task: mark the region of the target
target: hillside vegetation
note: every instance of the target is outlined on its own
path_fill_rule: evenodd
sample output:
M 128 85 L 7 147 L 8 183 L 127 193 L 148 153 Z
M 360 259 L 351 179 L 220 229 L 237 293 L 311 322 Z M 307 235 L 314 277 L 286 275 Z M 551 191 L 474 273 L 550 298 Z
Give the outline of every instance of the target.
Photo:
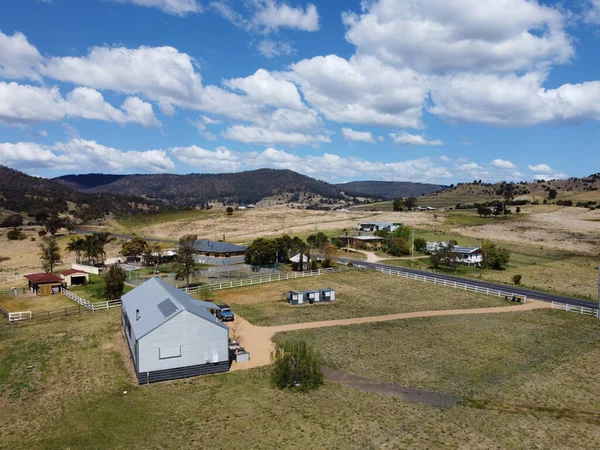
M 357 181 L 335 185 L 346 194 L 363 197 L 369 197 L 387 200 L 392 200 L 398 197 L 416 197 L 440 191 L 445 189 L 449 186 L 444 185 L 423 183 L 403 182 L 373 181 Z

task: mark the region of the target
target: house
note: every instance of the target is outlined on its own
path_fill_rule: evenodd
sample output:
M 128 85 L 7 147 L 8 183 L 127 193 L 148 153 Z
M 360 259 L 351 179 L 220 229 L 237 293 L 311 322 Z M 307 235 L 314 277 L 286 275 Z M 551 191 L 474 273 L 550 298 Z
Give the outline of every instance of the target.
M 33 274 L 29 274 L 24 276 L 28 281 L 29 290 L 36 295 L 44 296 L 51 295 L 55 293 L 59 293 L 63 283 L 63 279 L 53 274 L 47 273 L 37 273 Z
M 300 253 L 298 253 L 290 258 L 290 261 L 294 263 L 299 263 L 300 261 Z M 302 255 L 302 259 L 304 263 L 308 263 L 309 261 L 309 259 L 307 255 Z
M 427 242 L 426 245 L 426 253 L 433 253 L 449 246 L 449 242 L 447 241 L 444 241 L 440 242 Z
M 69 269 L 61 272 L 61 277 L 67 287 L 68 287 L 86 284 L 89 282 L 89 274 L 81 270 L 75 269 Z
M 156 278 L 152 278 L 122 297 L 122 323 L 126 339 L 130 350 L 138 381 L 141 384 L 229 371 L 229 329 L 208 310 L 219 310 L 215 304 L 208 302 L 195 300 L 184 292 Z
M 482 249 L 478 247 L 464 247 L 456 246 L 452 248 L 452 253 L 457 256 L 460 263 L 470 265 L 481 265 L 483 259 L 482 254 Z
M 194 245 L 199 255 L 219 257 L 241 256 L 245 255 L 246 247 L 226 242 L 205 240 L 199 240 L 194 243 Z
M 358 228 L 358 232 L 368 232 L 383 231 L 392 232 L 396 230 L 403 225 L 402 223 L 380 222 L 367 222 L 365 223 L 359 223 Z

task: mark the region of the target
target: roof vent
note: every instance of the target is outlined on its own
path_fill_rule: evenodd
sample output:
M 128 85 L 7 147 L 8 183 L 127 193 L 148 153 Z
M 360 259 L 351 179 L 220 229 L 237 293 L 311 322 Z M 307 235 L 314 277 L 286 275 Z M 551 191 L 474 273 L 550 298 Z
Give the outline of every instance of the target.
M 136 321 L 140 320 L 141 317 L 139 309 L 136 309 Z

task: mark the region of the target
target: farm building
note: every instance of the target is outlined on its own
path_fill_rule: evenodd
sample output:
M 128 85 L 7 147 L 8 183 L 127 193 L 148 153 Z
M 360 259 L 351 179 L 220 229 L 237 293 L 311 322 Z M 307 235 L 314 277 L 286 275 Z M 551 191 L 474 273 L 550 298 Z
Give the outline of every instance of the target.
M 452 253 L 457 256 L 459 260 L 462 264 L 473 265 L 479 265 L 482 263 L 483 257 L 481 248 L 477 247 L 462 247 L 456 246 L 452 249 Z
M 383 231 L 392 232 L 396 230 L 403 225 L 402 223 L 380 222 L 368 222 L 364 223 L 360 223 L 358 226 L 358 232 L 368 232 Z
M 295 263 L 299 263 L 300 262 L 301 254 L 299 253 L 290 258 L 290 261 Z M 306 255 L 302 255 L 302 259 L 304 263 L 308 263 L 309 261 L 309 257 Z
M 326 288 L 317 290 L 295 291 L 288 291 L 286 295 L 287 302 L 293 305 L 312 304 L 322 302 L 327 302 L 334 301 L 336 297 L 334 290 L 329 288 Z
M 29 290 L 36 295 L 45 296 L 56 293 L 60 293 L 60 289 L 63 283 L 63 279 L 53 274 L 45 273 L 37 273 L 33 274 L 29 274 L 24 276 L 28 281 Z
M 67 287 L 68 287 L 86 284 L 89 282 L 89 274 L 83 271 L 75 269 L 69 269 L 61 272 L 61 277 Z
M 138 381 L 141 384 L 229 371 L 229 329 L 208 310 L 219 310 L 214 303 L 195 300 L 182 291 L 156 278 L 152 278 L 122 297 L 122 323 L 133 361 Z
M 194 245 L 199 255 L 208 256 L 220 257 L 241 256 L 245 255 L 246 247 L 226 242 L 203 240 L 197 240 Z

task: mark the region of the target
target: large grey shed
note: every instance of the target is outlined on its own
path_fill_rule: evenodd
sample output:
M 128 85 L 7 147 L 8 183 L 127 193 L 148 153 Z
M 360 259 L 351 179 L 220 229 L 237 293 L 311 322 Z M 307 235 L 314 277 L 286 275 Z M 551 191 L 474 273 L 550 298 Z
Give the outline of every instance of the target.
M 213 303 L 195 300 L 182 291 L 156 278 L 152 278 L 122 297 L 122 320 L 124 331 L 131 353 L 138 381 L 142 384 L 228 371 L 229 367 L 229 328 L 210 313 L 209 309 L 216 310 L 220 309 Z
M 325 288 L 320 290 L 321 296 L 321 301 L 325 301 L 326 302 L 331 301 L 335 301 L 336 295 L 336 291 L 330 288 Z

